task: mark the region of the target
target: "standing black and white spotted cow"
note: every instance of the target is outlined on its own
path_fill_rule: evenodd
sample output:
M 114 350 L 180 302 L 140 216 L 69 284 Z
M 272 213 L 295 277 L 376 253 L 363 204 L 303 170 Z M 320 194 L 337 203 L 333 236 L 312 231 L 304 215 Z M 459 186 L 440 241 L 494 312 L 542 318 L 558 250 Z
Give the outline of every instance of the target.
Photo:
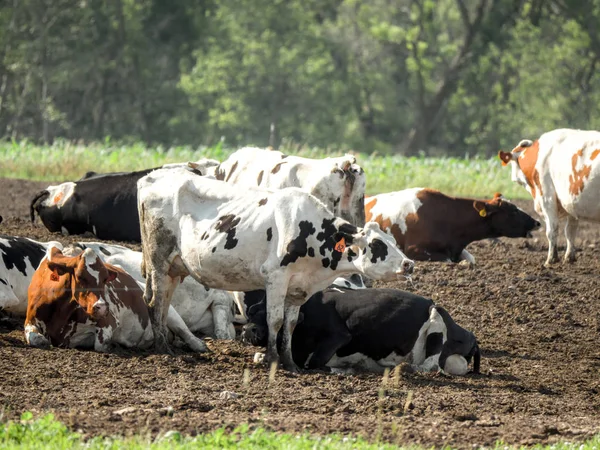
M 268 361 L 278 361 L 276 341 L 277 332 L 283 327 L 282 363 L 288 370 L 297 370 L 291 355 L 291 335 L 296 323 L 300 306 L 313 294 L 326 287 L 341 274 L 362 273 L 374 279 L 391 279 L 412 273 L 414 264 L 398 250 L 393 239 L 382 231 L 376 223 L 368 223 L 361 229 L 334 215 L 317 198 L 298 188 L 271 190 L 252 188 L 240 189 L 233 185 L 205 177 L 194 176 L 185 170 L 156 170 L 139 181 L 138 201 L 144 261 L 142 271 L 147 280 L 145 299 L 151 307 L 157 348 L 166 348 L 164 322 L 172 293 L 181 278 L 190 275 L 205 286 L 235 291 L 246 291 L 266 288 L 269 300 L 267 312 L 270 335 L 267 354 Z
M 66 182 L 59 185 L 49 187 L 35 195 L 30 204 L 30 220 L 34 223 L 36 211 L 47 230 L 53 232 L 61 232 L 66 235 L 77 235 L 91 233 L 99 239 L 140 242 L 139 219 L 137 209 L 137 181 L 155 168 L 132 172 L 123 172 L 100 174 L 89 172 L 76 182 Z M 193 163 L 195 174 L 202 174 L 212 167 L 216 167 L 220 162 L 213 160 L 204 159 Z M 188 163 L 163 165 L 164 168 L 187 167 Z
M 391 368 L 404 361 L 409 362 L 416 370 L 425 371 L 441 369 L 450 375 L 466 375 L 470 360 L 474 357 L 473 372 L 479 372 L 480 353 L 477 341 L 473 334 L 456 324 L 445 309 L 434 304 L 432 300 L 404 291 L 393 289 L 364 289 L 356 290 L 334 287 L 313 295 L 300 309 L 300 320 L 294 332 L 292 349 L 294 360 L 299 366 L 311 369 L 321 369 L 325 367 L 340 369 L 357 369 L 371 371 L 383 371 L 386 366 Z M 245 342 L 258 346 L 266 346 L 268 338 L 265 291 L 246 292 L 248 322 L 245 326 L 242 336 Z

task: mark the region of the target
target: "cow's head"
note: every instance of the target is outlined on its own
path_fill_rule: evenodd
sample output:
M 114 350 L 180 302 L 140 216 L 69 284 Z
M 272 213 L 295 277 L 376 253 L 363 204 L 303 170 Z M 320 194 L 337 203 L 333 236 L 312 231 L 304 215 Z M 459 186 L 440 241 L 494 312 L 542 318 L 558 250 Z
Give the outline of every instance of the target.
M 49 248 L 47 255 L 48 277 L 48 285 L 52 292 L 54 297 L 70 296 L 71 300 L 77 303 L 91 317 L 96 320 L 106 316 L 109 311 L 108 303 L 105 297 L 105 286 L 117 278 L 118 272 L 111 267 L 107 267 L 93 250 L 89 248 L 78 255 L 73 257 L 66 257 L 59 248 L 53 246 Z
M 499 151 L 498 156 L 502 162 L 503 167 L 511 163 L 511 180 L 521 185 L 527 189 L 534 198 L 535 196 L 536 185 L 539 185 L 539 176 L 535 167 L 537 162 L 539 146 L 538 140 L 534 142 L 525 138 L 510 152 Z
M 412 274 L 414 267 L 414 262 L 406 257 L 398 248 L 393 237 L 383 232 L 376 222 L 367 222 L 364 228 L 360 229 L 348 240 L 351 244 L 346 250 L 347 254 L 344 255 L 365 275 L 370 278 L 377 280 L 390 280 L 395 279 L 398 275 L 402 275 L 408 278 Z
M 356 164 L 356 158 L 352 155 L 346 155 L 342 157 L 324 159 L 325 169 L 330 171 L 330 175 L 324 174 L 319 174 L 318 181 L 311 189 L 311 193 L 321 200 L 325 202 L 329 209 L 333 212 L 335 216 L 343 218 L 356 226 L 363 226 L 365 222 L 364 201 L 366 182 L 365 172 L 360 165 Z
M 437 313 L 439 313 L 443 320 L 446 328 L 446 340 L 443 345 L 439 360 L 439 367 L 445 372 L 451 375 L 465 375 L 468 370 L 468 366 L 473 358 L 473 373 L 480 373 L 480 352 L 477 340 L 472 332 L 468 331 L 456 324 L 447 311 L 443 308 L 439 306 L 435 306 Z
M 474 200 L 473 207 L 479 215 L 481 220 L 485 222 L 495 236 L 515 237 L 531 237 L 531 231 L 538 229 L 541 224 L 536 220 L 525 212 L 510 202 L 503 198 L 501 194 L 496 193 L 493 199 L 488 201 L 484 201 Z

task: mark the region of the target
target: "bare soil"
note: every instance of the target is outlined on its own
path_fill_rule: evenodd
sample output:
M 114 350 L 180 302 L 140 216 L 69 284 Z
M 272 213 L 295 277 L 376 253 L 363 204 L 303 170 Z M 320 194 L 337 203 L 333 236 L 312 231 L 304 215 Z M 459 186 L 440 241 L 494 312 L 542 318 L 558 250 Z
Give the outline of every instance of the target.
M 10 318 L 0 321 L 0 407 L 10 419 L 29 409 L 36 413 L 52 411 L 59 419 L 87 436 L 144 433 L 152 434 L 173 429 L 193 435 L 221 427 L 232 428 L 243 423 L 284 432 L 335 433 L 361 435 L 371 440 L 464 448 L 480 445 L 492 446 L 498 440 L 515 445 L 583 440 L 600 431 L 600 226 L 583 223 L 578 234 L 579 260 L 572 265 L 558 264 L 551 269 L 542 268 L 548 246 L 542 230 L 532 239 L 503 239 L 472 244 L 468 247 L 479 263 L 472 269 L 457 264 L 417 263 L 414 285 L 399 282 L 375 285 L 410 290 L 431 298 L 448 309 L 458 323 L 477 334 L 482 350 L 482 374 L 453 378 L 438 374 L 401 374 L 383 386 L 380 374 L 338 375 L 319 373 L 290 374 L 280 370 L 270 384 L 268 369 L 251 363 L 256 349 L 234 341 L 208 341 L 212 352 L 201 356 L 178 350 L 175 356 L 128 351 L 111 354 L 59 349 L 42 350 L 25 347 L 21 318 Z M 47 232 L 42 226 L 28 223 L 29 198 L 48 183 L 0 179 L 0 213 L 4 218 L 0 232 L 46 240 L 73 240 Z M 520 206 L 532 213 L 531 202 L 518 202 Z

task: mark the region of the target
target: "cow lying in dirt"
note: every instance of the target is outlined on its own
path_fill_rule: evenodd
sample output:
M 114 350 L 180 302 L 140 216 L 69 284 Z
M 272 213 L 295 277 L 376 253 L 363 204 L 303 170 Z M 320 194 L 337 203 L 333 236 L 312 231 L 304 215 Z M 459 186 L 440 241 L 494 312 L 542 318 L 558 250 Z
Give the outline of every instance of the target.
M 457 262 L 465 260 L 474 265 L 476 259 L 464 248 L 471 242 L 487 238 L 508 237 L 529 237 L 532 231 L 540 227 L 539 222 L 497 193 L 492 200 L 486 201 L 467 198 L 450 197 L 438 191 L 425 188 L 414 188 L 369 197 L 365 201 L 366 221 L 376 221 L 383 230 L 394 237 L 398 246 L 409 258 L 426 261 L 446 261 Z
M 365 289 L 355 290 L 340 288 L 331 288 L 314 295 L 301 307 L 299 321 L 294 331 L 292 346 L 293 358 L 298 366 L 310 369 L 334 368 L 339 369 L 355 369 L 371 371 L 383 371 L 386 366 L 391 368 L 404 361 L 409 362 L 415 370 L 428 371 L 440 369 L 451 375 L 463 375 L 467 373 L 470 360 L 474 357 L 473 372 L 479 372 L 480 353 L 477 341 L 473 334 L 456 324 L 445 309 L 434 304 L 432 300 L 404 291 L 393 289 Z M 265 291 L 246 292 L 247 311 L 249 323 L 244 327 L 243 340 L 253 345 L 266 346 L 269 331 L 266 322 Z
M 55 346 L 66 347 L 93 348 L 97 351 L 109 351 L 114 343 L 127 347 L 148 348 L 153 344 L 154 336 L 147 307 L 144 302 L 142 289 L 134 279 L 122 269 L 103 262 L 93 250 L 88 248 L 77 256 L 65 257 L 59 248 L 52 245 L 33 276 L 28 292 L 28 303 L 25 324 L 25 337 L 28 344 L 37 347 L 46 347 L 51 344 Z M 189 345 L 194 351 L 201 352 L 206 350 L 205 343 L 193 335 L 173 308 L 169 308 L 167 319 L 167 328 Z

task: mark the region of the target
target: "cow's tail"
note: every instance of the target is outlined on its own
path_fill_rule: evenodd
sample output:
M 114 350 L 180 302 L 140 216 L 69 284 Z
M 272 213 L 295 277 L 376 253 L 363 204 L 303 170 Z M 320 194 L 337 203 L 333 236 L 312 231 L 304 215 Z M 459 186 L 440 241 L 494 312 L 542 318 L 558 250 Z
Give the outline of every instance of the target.
M 30 218 L 32 223 L 36 222 L 35 221 L 35 211 L 44 200 L 49 197 L 50 193 L 48 190 L 43 190 L 35 195 L 32 200 L 30 204 Z
M 473 368 L 473 372 L 477 374 L 480 373 L 480 360 L 481 356 L 480 351 L 478 344 L 476 344 L 475 348 L 474 357 Z

